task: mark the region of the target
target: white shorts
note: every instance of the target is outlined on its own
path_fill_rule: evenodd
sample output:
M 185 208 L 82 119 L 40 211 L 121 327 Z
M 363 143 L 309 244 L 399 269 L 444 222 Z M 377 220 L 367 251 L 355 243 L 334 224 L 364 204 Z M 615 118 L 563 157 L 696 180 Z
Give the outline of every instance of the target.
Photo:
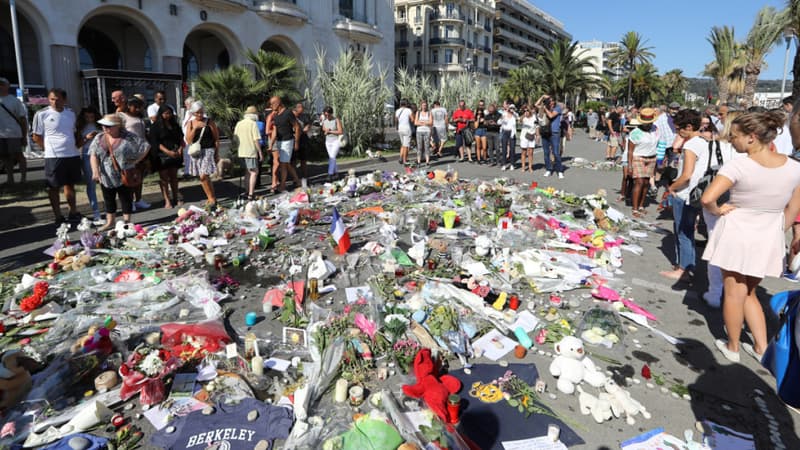
M 401 129 L 403 130 L 398 130 L 398 132 L 401 142 L 401 147 L 410 147 L 411 143 L 411 131 L 409 130 Z

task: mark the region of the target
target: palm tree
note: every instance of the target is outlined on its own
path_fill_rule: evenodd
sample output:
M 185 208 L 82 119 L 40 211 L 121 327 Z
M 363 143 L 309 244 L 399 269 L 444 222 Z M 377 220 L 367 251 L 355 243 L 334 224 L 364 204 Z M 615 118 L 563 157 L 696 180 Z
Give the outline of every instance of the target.
M 241 119 L 244 110 L 250 105 L 263 104 L 265 100 L 265 94 L 254 81 L 251 71 L 243 66 L 233 65 L 226 68 L 202 73 L 195 79 L 197 96 L 204 104 L 206 113 L 216 121 L 218 125 L 226 135 L 230 136 L 237 121 Z
M 532 99 L 536 98 L 541 95 L 543 74 L 531 64 L 526 64 L 509 71 L 508 78 L 500 89 L 500 98 L 512 98 L 516 104 L 532 103 Z
M 714 78 L 717 84 L 719 92 L 719 100 L 723 104 L 728 102 L 730 83 L 730 79 L 738 67 L 737 57 L 740 52 L 740 45 L 735 41 L 734 28 L 726 26 L 721 27 L 713 26 L 707 40 L 712 46 L 715 58 L 712 62 L 706 65 L 703 74 Z
M 786 28 L 792 30 L 796 39 L 800 32 L 800 0 L 788 0 L 787 5 L 785 21 Z M 798 52 L 796 47 L 795 55 L 793 61 L 793 66 L 792 71 L 793 77 L 792 94 L 795 99 L 800 99 L 800 52 Z
M 627 99 L 630 104 L 632 89 L 632 76 L 638 64 L 643 64 L 648 63 L 655 56 L 650 50 L 654 47 L 649 47 L 645 46 L 647 40 L 643 40 L 642 36 L 638 33 L 634 31 L 628 31 L 619 42 L 619 46 L 612 50 L 609 55 L 609 60 L 612 65 L 626 68 L 628 72 L 628 92 Z
M 662 101 L 664 103 L 668 103 L 674 101 L 682 101 L 684 92 L 688 89 L 688 81 L 681 69 L 673 69 L 661 76 L 661 80 L 664 95 Z
M 248 59 L 254 66 L 258 87 L 269 96 L 278 95 L 286 101 L 298 100 L 300 96 L 298 88 L 305 80 L 305 73 L 300 68 L 296 59 L 278 52 L 266 52 L 260 48 L 256 53 L 247 48 L 246 55 Z
M 538 56 L 536 60 L 532 62 L 532 66 L 542 74 L 542 87 L 545 91 L 554 96 L 556 100 L 565 100 L 568 95 L 577 93 L 583 90 L 589 90 L 601 87 L 601 79 L 595 72 L 594 66 L 590 60 L 581 56 L 588 50 L 577 50 L 577 41 L 571 43 L 567 40 L 562 40 L 554 43 L 545 53 Z
M 637 65 L 633 74 L 631 74 L 631 85 L 634 103 L 638 105 L 652 104 L 660 97 L 663 87 L 660 77 L 658 75 L 657 70 L 650 62 Z
M 747 108 L 752 105 L 759 76 L 764 62 L 764 58 L 777 43 L 781 41 L 786 21 L 784 11 L 778 11 L 770 6 L 765 6 L 758 12 L 753 25 L 748 34 L 743 46 L 746 63 L 744 69 L 744 104 Z

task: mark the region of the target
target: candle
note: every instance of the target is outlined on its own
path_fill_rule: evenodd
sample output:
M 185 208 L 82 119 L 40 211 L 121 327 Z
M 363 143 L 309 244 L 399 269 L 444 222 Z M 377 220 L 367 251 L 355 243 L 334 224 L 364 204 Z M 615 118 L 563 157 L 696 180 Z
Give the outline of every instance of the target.
M 257 318 L 257 314 L 254 312 L 248 312 L 245 317 L 245 322 L 246 326 L 251 327 L 255 325 Z
M 264 362 L 262 356 L 254 356 L 251 361 L 253 375 L 262 376 L 264 372 Z
M 455 424 L 459 422 L 460 397 L 457 395 L 453 394 L 449 395 L 447 408 L 450 421 L 451 424 Z
M 363 402 L 364 398 L 364 389 L 360 386 L 355 385 L 355 386 L 350 387 L 349 392 L 351 405 L 355 406 L 359 406 Z
M 343 403 L 347 398 L 348 384 L 348 380 L 341 378 L 337 380 L 335 387 L 334 400 L 338 403 Z
M 511 294 L 509 301 L 509 308 L 515 311 L 519 308 L 520 302 L 520 301 L 517 294 Z

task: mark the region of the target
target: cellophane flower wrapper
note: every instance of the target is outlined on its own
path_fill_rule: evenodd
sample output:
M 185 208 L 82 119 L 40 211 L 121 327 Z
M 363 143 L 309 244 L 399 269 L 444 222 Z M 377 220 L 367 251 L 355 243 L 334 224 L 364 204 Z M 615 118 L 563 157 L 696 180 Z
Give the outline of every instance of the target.
M 127 400 L 140 392 L 140 404 L 148 406 L 162 402 L 166 396 L 165 384 L 163 378 L 167 375 L 175 371 L 181 364 L 179 359 L 162 350 L 156 350 L 154 349 L 150 351 L 158 351 L 161 355 L 163 365 L 159 373 L 153 376 L 147 376 L 138 369 L 137 365 L 144 357 L 137 352 L 133 352 L 125 363 L 120 367 L 119 372 L 122 379 L 122 385 L 120 393 L 121 400 Z
M 181 276 L 167 282 L 169 291 L 175 295 L 191 303 L 194 307 L 202 309 L 206 316 L 209 320 L 221 317 L 222 311 L 218 303 L 229 296 L 228 294 L 222 293 L 214 289 L 208 281 L 208 273 L 204 270 L 192 270 Z
M 205 355 L 223 350 L 224 346 L 231 341 L 221 321 L 217 320 L 205 321 L 207 322 L 186 324 L 176 323 L 169 323 L 161 326 L 162 335 L 161 344 L 172 353 L 184 361 L 195 359 L 202 359 Z

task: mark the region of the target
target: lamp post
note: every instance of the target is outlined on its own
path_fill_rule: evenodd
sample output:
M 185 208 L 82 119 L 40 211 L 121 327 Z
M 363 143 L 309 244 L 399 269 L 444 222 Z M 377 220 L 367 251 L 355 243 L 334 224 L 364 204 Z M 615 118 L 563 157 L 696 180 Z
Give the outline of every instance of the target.
M 12 27 L 15 55 L 15 59 L 17 68 L 18 80 L 18 86 L 23 96 L 25 91 L 24 82 L 24 76 L 22 62 L 22 57 L 20 47 L 20 42 L 15 0 L 10 0 L 9 4 Z
M 790 56 L 790 49 L 792 40 L 794 36 L 794 29 L 790 28 L 786 28 L 784 31 L 784 37 L 786 45 L 784 64 L 783 75 L 781 89 L 781 101 L 785 96 L 785 90 L 787 77 L 789 56 Z

